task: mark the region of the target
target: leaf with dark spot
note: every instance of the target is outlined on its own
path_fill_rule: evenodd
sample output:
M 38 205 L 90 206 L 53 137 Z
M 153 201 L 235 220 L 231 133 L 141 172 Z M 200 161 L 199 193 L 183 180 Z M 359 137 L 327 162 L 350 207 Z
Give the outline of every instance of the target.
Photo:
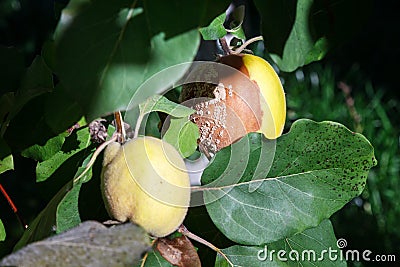
M 363 191 L 369 169 L 376 165 L 373 148 L 368 140 L 360 134 L 354 134 L 342 125 L 332 122 L 325 122 L 317 123 L 306 119 L 296 121 L 289 132 L 276 140 L 276 150 L 270 171 L 262 178 L 255 180 L 249 176 L 250 169 L 260 165 L 267 167 L 270 163 L 260 164 L 254 164 L 254 160 L 259 161 L 255 154 L 260 152 L 247 143 L 250 137 L 259 138 L 262 143 L 271 143 L 272 141 L 263 139 L 262 134 L 252 133 L 228 148 L 217 153 L 210 164 L 203 173 L 202 181 L 210 182 L 203 189 L 207 211 L 215 224 L 226 237 L 240 244 L 259 245 L 278 240 L 301 232 L 308 228 L 317 226 L 320 222 L 330 216 Z M 245 147 L 251 153 L 246 155 L 249 159 L 248 164 L 244 164 L 240 175 L 233 177 L 230 166 L 236 154 L 230 151 L 242 151 Z M 252 185 L 257 185 L 255 190 L 250 190 Z M 239 181 L 228 185 L 228 181 Z M 321 164 L 314 164 L 318 158 Z

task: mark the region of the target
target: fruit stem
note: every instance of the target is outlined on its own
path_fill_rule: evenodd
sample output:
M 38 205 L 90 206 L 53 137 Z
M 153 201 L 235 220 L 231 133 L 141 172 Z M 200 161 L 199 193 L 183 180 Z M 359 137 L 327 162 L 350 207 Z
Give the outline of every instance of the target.
M 245 42 L 239 47 L 230 53 L 233 54 L 238 54 L 242 52 L 247 46 L 254 42 L 258 41 L 262 41 L 263 39 L 263 37 L 261 36 L 256 36 L 258 37 L 254 37 L 250 39 Z
M 141 110 L 137 120 L 135 127 L 134 134 L 134 138 L 137 138 L 139 134 L 140 127 L 143 120 L 145 114 L 144 114 Z
M 226 37 L 221 37 L 223 38 L 219 38 L 219 42 L 221 46 L 222 49 L 226 55 L 228 55 L 232 53 L 232 51 L 229 47 L 225 38 Z
M 234 266 L 233 264 L 225 254 L 218 248 L 209 242 L 198 236 L 192 233 L 182 224 L 178 229 L 178 232 L 193 240 L 198 242 L 208 247 L 213 250 L 219 254 L 227 261 L 229 265 L 233 267 Z
M 124 143 L 126 134 L 124 124 L 122 119 L 121 112 L 119 111 L 115 112 L 114 111 L 114 115 L 116 126 L 116 130 L 119 135 L 118 140 L 119 143 Z
M 104 142 L 96 149 L 87 165 L 86 166 L 83 172 L 77 177 L 73 180 L 73 182 L 74 184 L 80 180 L 87 172 L 92 166 L 94 164 L 97 157 L 105 148 L 107 145 L 111 143 L 116 141 L 118 138 L 119 134 L 114 134 L 111 138 L 111 139 L 105 142 Z

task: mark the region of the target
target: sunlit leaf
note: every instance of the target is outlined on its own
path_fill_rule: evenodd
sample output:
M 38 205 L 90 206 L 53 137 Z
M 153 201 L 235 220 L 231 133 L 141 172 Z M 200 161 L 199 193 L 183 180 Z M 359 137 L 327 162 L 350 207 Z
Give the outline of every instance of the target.
M 6 237 L 6 232 L 2 221 L 0 219 L 0 241 L 4 241 Z
M 14 168 L 13 155 L 12 157 L 11 151 L 3 139 L 0 136 L 0 174 L 1 174 L 9 170 L 13 170 Z
M 328 218 L 353 198 L 357 196 L 363 191 L 368 173 L 370 168 L 376 165 L 372 146 L 362 135 L 354 133 L 338 123 L 328 122 L 317 123 L 309 120 L 299 120 L 293 124 L 289 133 L 278 138 L 274 161 L 268 175 L 263 179 L 222 186 L 214 186 L 204 190 L 204 197 L 207 209 L 214 223 L 228 238 L 241 244 L 257 245 L 272 242 L 303 231 L 308 228 L 317 226 L 322 220 Z M 219 162 L 215 160 L 211 163 L 225 166 L 227 162 Z M 250 185 L 257 185 L 250 190 Z
M 202 184 L 207 184 L 207 186 L 217 187 L 255 180 L 265 178 L 269 172 L 274 157 L 276 141 L 272 140 L 266 140 L 262 135 L 251 133 L 242 138 L 232 146 L 229 146 L 223 149 L 213 157 L 212 162 L 204 171 L 201 178 Z M 248 186 L 251 187 L 252 183 Z
M 38 161 L 36 168 L 37 181 L 40 182 L 44 181 L 48 178 L 68 159 L 86 148 L 91 144 L 89 130 L 85 127 L 80 129 L 69 134 L 65 132 L 53 138 L 48 140 L 44 146 L 35 145 L 25 150 L 22 154 L 23 156 L 32 158 Z
M 223 37 L 227 34 L 227 32 L 224 26 L 224 24 L 226 17 L 226 13 L 224 12 L 213 20 L 207 27 L 203 27 L 199 29 L 200 32 L 204 40 L 216 40 Z
M 199 137 L 199 130 L 196 124 L 190 121 L 188 117 L 184 118 L 171 118 L 169 127 L 162 139 L 171 144 L 180 152 L 181 156 L 185 158 L 190 156 L 196 151 L 197 147 L 197 141 Z
M 139 105 L 139 108 L 142 115 L 149 113 L 153 111 L 160 111 L 177 118 L 186 117 L 194 113 L 196 111 L 192 109 L 182 105 L 176 103 L 169 100 L 165 97 L 160 95 L 155 95 L 146 100 L 145 102 Z

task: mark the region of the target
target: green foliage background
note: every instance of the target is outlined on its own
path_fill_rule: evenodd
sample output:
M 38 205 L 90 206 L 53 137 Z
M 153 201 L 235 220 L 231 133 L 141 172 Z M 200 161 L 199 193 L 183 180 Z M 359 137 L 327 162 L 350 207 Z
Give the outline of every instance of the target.
M 296 8 L 310 11 L 314 16 L 297 20 L 296 28 L 300 31 L 310 23 L 318 26 L 310 35 L 297 37 L 291 30 L 296 9 L 295 1 L 288 1 L 284 6 L 282 1 L 251 1 L 247 6 L 243 27 L 249 38 L 261 32 L 274 34 L 279 28 L 279 38 L 265 41 L 269 54 L 278 64 L 287 96 L 288 114 L 286 131 L 297 118 L 309 118 L 317 121 L 328 120 L 340 122 L 350 129 L 364 134 L 372 142 L 379 165 L 370 171 L 365 191 L 334 215 L 332 221 L 337 237 L 346 238 L 351 249 L 369 249 L 377 253 L 392 254 L 400 247 L 400 229 L 397 222 L 400 217 L 400 207 L 397 197 L 400 193 L 399 124 L 399 93 L 395 90 L 397 83 L 396 68 L 399 57 L 398 44 L 394 36 L 398 35 L 398 29 L 391 1 L 349 1 L 347 5 L 342 1 L 336 1 L 331 14 L 317 13 L 324 1 L 303 1 L 304 5 Z M 59 76 L 69 81 L 68 87 L 76 88 L 74 95 L 86 90 L 82 98 L 83 103 L 91 103 L 95 98 L 96 91 L 87 88 L 99 88 L 100 84 L 87 84 L 93 77 L 76 77 L 77 69 L 73 74 L 57 66 L 57 62 L 53 62 L 55 44 L 46 41 L 51 39 L 61 12 L 67 1 L 53 1 L 5 0 L 0 3 L 0 45 L 18 48 L 0 51 L 0 81 L 8 81 L 1 86 L 10 90 L 0 92 L 3 97 L 0 108 L 0 115 L 4 118 L 7 108 L 4 103 L 12 103 L 3 96 L 17 87 L 36 90 L 22 92 L 19 96 L 7 141 L 16 152 L 34 144 L 43 145 L 51 136 L 54 143 L 63 136 L 53 137 L 77 121 L 82 113 L 94 117 L 103 112 L 109 112 L 123 99 L 123 95 L 108 107 L 103 105 L 99 110 L 83 110 L 89 106 L 74 102 L 62 84 L 52 88 L 57 79 L 48 68 L 55 68 Z M 3 173 L 0 180 L 16 203 L 26 220 L 30 223 L 62 187 L 68 187 L 68 170 L 79 167 L 91 148 L 84 145 L 87 137 L 78 133 L 70 138 L 61 155 L 43 155 L 42 161 L 51 158 L 67 162 L 46 181 L 37 184 L 35 180 L 36 163 L 16 153 L 13 158 L 15 171 Z M 159 22 L 135 35 L 146 36 L 148 42 L 159 42 L 169 52 L 174 46 L 173 37 L 200 25 L 204 26 L 219 15 L 229 1 L 224 2 L 206 1 L 213 6 L 207 17 L 197 17 L 198 11 L 193 3 L 186 7 L 183 17 L 157 12 L 169 7 L 154 6 L 152 17 L 159 17 Z M 107 219 L 100 196 L 97 191 L 99 174 L 96 167 L 90 181 L 81 185 L 81 206 L 73 208 L 85 211 L 80 219 Z M 0 196 L 1 218 L 7 231 L 7 238 L 1 245 L 0 257 L 8 253 L 20 238 L 22 231 L 14 214 L 8 208 L 6 201 Z M 208 42 L 202 42 L 199 51 L 195 51 L 200 41 L 193 31 L 184 36 L 192 46 L 185 47 L 185 53 L 178 50 L 175 55 L 189 58 L 196 55 L 201 59 L 215 52 L 214 47 Z M 77 63 L 82 63 L 82 69 L 92 68 L 91 64 L 96 60 L 108 63 L 113 50 L 112 46 L 107 44 Z M 57 57 L 66 60 L 74 60 L 74 56 L 63 52 L 63 47 L 76 46 L 76 50 L 83 49 L 90 44 L 67 33 Z M 116 53 L 114 63 L 121 63 L 118 55 L 130 49 L 143 50 L 142 58 L 134 59 L 140 64 L 151 55 L 157 60 L 156 56 L 143 45 L 135 48 L 124 48 Z M 213 229 L 203 234 L 218 246 L 226 246 L 230 243 L 222 236 L 213 236 Z M 337 84 L 342 81 L 353 89 L 347 98 Z M 197 208 L 189 213 L 189 219 L 193 216 L 208 218 L 204 210 Z M 92 18 L 87 14 L 73 27 L 79 27 Z M 156 35 L 163 30 L 165 20 L 173 31 L 166 31 L 164 36 Z M 289 45 L 310 51 L 305 57 L 304 51 L 297 51 L 295 56 Z M 261 47 L 254 44 L 252 49 L 261 55 L 266 55 Z M 64 118 L 54 115 L 68 109 L 68 116 Z M 256 8 L 275 11 L 257 14 Z M 34 79 L 27 75 L 22 78 L 27 66 Z M 335 12 L 344 10 L 343 17 L 335 17 Z M 105 3 L 104 9 L 109 13 L 112 4 Z M 56 94 L 50 98 L 46 96 L 53 88 Z M 359 117 L 351 113 L 352 105 L 350 98 Z M 159 5 L 167 5 L 168 1 L 155 1 Z M 69 201 L 63 194 L 55 197 Z M 329 34 L 323 35 L 323 29 L 330 29 Z M 257 21 L 261 18 L 264 22 L 260 27 Z M 327 20 L 325 16 L 334 14 L 333 18 Z M 85 36 L 97 33 L 90 30 Z M 49 114 L 43 118 L 37 114 Z M 80 144 L 78 150 L 70 150 Z M 325 57 L 321 62 L 312 62 Z M 288 37 L 291 41 L 283 45 Z M 103 14 L 89 14 L 95 17 Z

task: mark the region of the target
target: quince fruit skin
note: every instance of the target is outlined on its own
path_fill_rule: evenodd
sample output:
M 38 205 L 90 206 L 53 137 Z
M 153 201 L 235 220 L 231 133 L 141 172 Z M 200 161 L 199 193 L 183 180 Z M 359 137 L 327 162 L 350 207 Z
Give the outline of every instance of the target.
M 139 225 L 152 235 L 156 237 L 163 237 L 175 231 L 183 222 L 190 204 L 190 180 L 184 162 L 179 153 L 173 146 L 157 138 L 145 136 L 133 139 L 122 145 L 117 142 L 110 143 L 106 148 L 104 154 L 101 184 L 101 188 L 106 208 L 111 217 L 121 222 L 130 221 Z

